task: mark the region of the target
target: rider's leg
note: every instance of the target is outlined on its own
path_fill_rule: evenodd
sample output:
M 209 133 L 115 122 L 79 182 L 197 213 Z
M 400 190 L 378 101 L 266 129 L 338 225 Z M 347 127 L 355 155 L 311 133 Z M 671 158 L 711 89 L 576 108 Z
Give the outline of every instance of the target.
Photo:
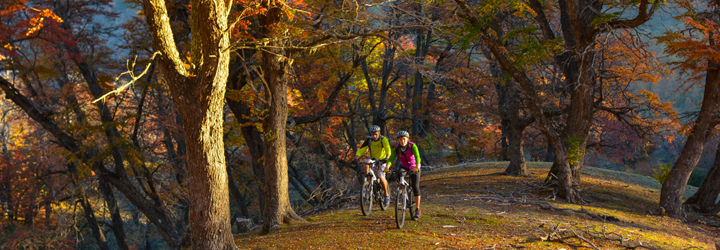
M 364 164 L 365 174 L 367 182 L 371 182 L 372 181 L 371 177 L 368 176 L 369 172 L 369 170 L 370 160 L 368 159 Z
M 379 177 L 381 185 L 383 188 L 385 197 L 387 197 L 389 196 L 388 189 L 388 185 L 387 181 L 385 177 L 386 176 L 384 171 L 387 167 L 387 164 L 385 163 L 380 165 L 377 176 Z
M 410 175 L 411 183 L 415 197 L 416 202 L 415 203 L 415 208 L 419 210 L 420 204 L 420 200 L 421 196 L 420 189 L 420 172 L 418 172 Z
M 388 184 L 386 178 L 382 177 L 381 176 L 380 181 L 384 191 L 385 197 L 389 196 L 388 189 Z

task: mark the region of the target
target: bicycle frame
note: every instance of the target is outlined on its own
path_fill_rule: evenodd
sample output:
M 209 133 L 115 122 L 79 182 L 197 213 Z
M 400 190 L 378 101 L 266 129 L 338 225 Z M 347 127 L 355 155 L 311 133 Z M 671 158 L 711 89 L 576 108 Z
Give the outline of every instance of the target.
M 413 207 L 415 202 L 410 184 L 405 180 L 405 176 L 401 174 L 399 170 L 393 171 L 393 172 L 398 178 L 397 182 L 398 184 L 395 189 L 396 199 L 395 211 L 396 219 L 396 224 L 398 228 L 402 228 L 404 226 L 406 211 L 410 211 L 411 215 L 413 213 L 414 207 Z
M 379 202 L 381 210 L 385 211 L 388 207 L 383 205 L 381 198 L 381 193 L 383 193 L 381 180 L 376 176 L 375 171 L 383 161 L 376 160 L 371 163 L 364 163 L 362 164 L 368 167 L 368 172 L 365 176 L 361 197 L 361 209 L 364 216 L 370 215 L 372 211 L 372 205 L 373 201 Z M 370 181 L 367 180 L 367 177 L 371 177 Z M 369 198 L 366 200 L 367 196 Z

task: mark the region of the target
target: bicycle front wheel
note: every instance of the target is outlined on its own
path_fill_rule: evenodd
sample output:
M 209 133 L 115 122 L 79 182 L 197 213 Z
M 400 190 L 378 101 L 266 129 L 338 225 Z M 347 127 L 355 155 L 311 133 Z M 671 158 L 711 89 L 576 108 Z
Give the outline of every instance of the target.
M 404 225 L 405 219 L 405 215 L 406 215 L 405 211 L 407 207 L 407 193 L 406 191 L 407 187 L 403 186 L 404 187 L 399 187 L 396 196 L 396 205 L 395 210 L 396 220 L 396 224 L 398 228 L 402 228 Z
M 364 182 L 363 187 L 361 193 L 361 198 L 360 200 L 362 214 L 366 216 L 370 215 L 371 212 L 373 191 L 372 184 L 369 182 Z
M 384 211 L 385 211 L 388 209 L 389 205 L 385 205 L 384 200 L 385 194 L 384 196 L 384 191 L 381 184 L 376 184 L 375 187 L 376 193 L 375 191 L 376 200 L 377 200 L 381 210 Z

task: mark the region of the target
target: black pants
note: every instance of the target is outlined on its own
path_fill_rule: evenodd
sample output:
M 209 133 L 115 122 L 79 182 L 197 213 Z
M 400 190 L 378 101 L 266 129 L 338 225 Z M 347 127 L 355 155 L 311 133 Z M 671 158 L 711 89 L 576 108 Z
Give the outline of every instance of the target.
M 421 196 L 420 187 L 420 171 L 416 172 L 418 173 L 413 173 L 413 171 L 412 170 L 408 170 L 402 167 L 399 167 L 400 178 L 404 178 L 407 175 L 409 175 L 412 189 L 415 196 Z

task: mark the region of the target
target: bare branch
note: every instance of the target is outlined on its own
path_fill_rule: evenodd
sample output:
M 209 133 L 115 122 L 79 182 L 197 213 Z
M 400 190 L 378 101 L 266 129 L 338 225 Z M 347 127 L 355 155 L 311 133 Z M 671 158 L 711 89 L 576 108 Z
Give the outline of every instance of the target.
M 94 103 L 103 100 L 108 96 L 115 93 L 119 93 L 123 91 L 128 87 L 134 83 L 143 76 L 144 76 L 151 67 L 152 63 L 157 55 L 161 52 L 157 51 L 151 56 L 151 62 L 146 67 L 143 72 L 136 76 L 133 71 L 137 59 L 137 55 L 133 60 L 132 65 L 128 65 L 128 71 L 122 73 L 115 78 L 116 83 L 121 76 L 128 74 L 131 78 L 131 80 L 122 86 L 114 90 L 109 92 L 94 100 L 91 102 Z M 129 60 L 127 60 L 127 64 L 129 64 Z

